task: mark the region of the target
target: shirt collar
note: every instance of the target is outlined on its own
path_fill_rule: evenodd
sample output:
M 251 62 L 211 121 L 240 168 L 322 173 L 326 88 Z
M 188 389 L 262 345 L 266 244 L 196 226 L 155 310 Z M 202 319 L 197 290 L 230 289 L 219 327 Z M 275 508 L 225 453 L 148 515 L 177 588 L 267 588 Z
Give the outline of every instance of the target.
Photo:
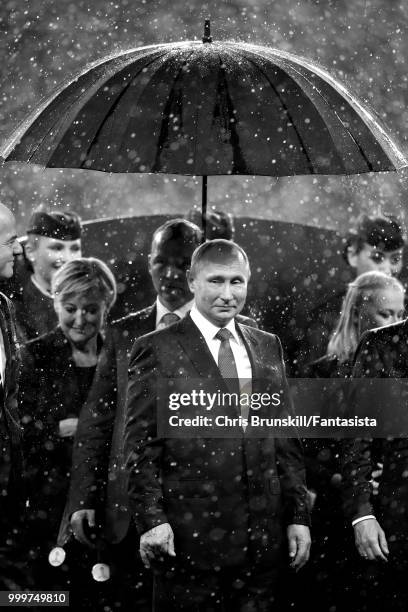
M 195 304 L 193 304 L 190 314 L 191 318 L 198 328 L 207 343 L 213 340 L 220 328 L 212 323 L 205 317 L 200 313 Z M 224 327 L 231 332 L 235 341 L 240 344 L 239 336 L 236 327 L 234 318 Z
M 164 306 L 157 296 L 156 301 L 156 327 L 160 322 L 164 315 L 171 312 L 175 314 L 180 317 L 181 320 L 185 315 L 191 310 L 194 300 L 191 300 L 179 308 L 173 311 L 171 311 Z

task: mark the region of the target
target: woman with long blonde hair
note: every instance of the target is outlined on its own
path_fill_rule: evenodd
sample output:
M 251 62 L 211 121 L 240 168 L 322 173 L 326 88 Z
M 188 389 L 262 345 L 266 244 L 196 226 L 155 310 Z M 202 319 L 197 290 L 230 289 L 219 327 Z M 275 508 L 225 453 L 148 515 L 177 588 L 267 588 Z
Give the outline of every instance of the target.
M 370 329 L 387 325 L 394 323 L 402 319 L 404 314 L 404 306 L 405 290 L 402 284 L 396 278 L 379 271 L 370 271 L 362 274 L 349 284 L 347 292 L 344 298 L 341 313 L 336 326 L 330 337 L 326 354 L 315 361 L 307 365 L 303 372 L 304 377 L 313 378 L 350 377 L 352 371 L 354 355 L 362 334 Z
M 345 523 L 342 511 L 342 501 L 340 493 L 341 479 L 339 460 L 341 449 L 340 440 L 323 438 L 313 439 L 304 440 L 310 504 L 312 508 L 313 535 L 312 556 L 305 573 L 305 582 L 313 594 L 313 606 L 315 610 L 352 609 L 353 605 L 349 595 L 351 582 L 348 552 L 353 546 L 349 539 L 350 528 Z M 403 318 L 405 289 L 396 278 L 379 271 L 370 271 L 362 274 L 349 284 L 339 319 L 329 341 L 326 354 L 306 367 L 303 376 L 309 378 L 348 378 L 352 375 L 354 356 L 362 334 L 369 329 L 394 323 Z M 340 416 L 347 407 L 341 384 L 334 390 L 322 380 L 320 401 L 322 409 L 332 416 Z

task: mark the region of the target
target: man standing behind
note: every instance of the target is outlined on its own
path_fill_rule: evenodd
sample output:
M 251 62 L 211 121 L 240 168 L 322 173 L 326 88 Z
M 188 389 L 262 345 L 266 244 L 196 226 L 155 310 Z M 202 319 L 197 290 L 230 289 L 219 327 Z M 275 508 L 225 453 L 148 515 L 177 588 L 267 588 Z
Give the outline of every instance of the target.
M 201 230 L 194 224 L 182 219 L 174 219 L 162 224 L 153 234 L 151 249 L 148 259 L 148 268 L 157 297 L 154 304 L 138 312 L 130 314 L 114 323 L 99 362 L 93 385 L 79 423 L 74 451 L 69 503 L 69 511 L 72 515 L 71 523 L 75 536 L 85 544 L 89 544 L 84 531 L 84 525 L 95 525 L 95 509 L 100 507 L 101 494 L 106 491 L 106 526 L 108 540 L 117 543 L 124 538 L 128 530 L 130 517 L 128 509 L 125 473 L 123 469 L 123 442 L 124 420 L 127 391 L 128 364 L 132 345 L 138 337 L 167 326 L 184 317 L 191 308 L 193 299 L 187 283 L 186 273 L 191 261 L 191 256 L 201 239 Z
M 25 254 L 32 268 L 32 273 L 22 290 L 22 294 L 16 296 L 15 304 L 18 333 L 21 340 L 25 341 L 39 336 L 52 330 L 58 323 L 51 293 L 51 281 L 57 270 L 66 262 L 81 257 L 81 225 L 79 217 L 74 212 L 49 212 L 37 211 L 32 214 L 27 232 L 27 241 L 25 247 Z
M 17 380 L 19 361 L 17 346 L 15 323 L 11 304 L 4 294 L 0 293 L 0 433 L 1 450 L 0 455 L 0 589 L 7 589 L 15 587 L 16 569 L 13 565 L 13 551 L 15 544 L 15 528 L 18 520 L 23 511 L 22 477 L 23 467 L 21 448 L 21 434 L 17 406 Z M 15 218 L 8 208 L 0 203 L 0 279 L 10 279 L 13 274 L 15 257 L 22 253 L 22 248 L 17 239 Z
M 196 225 L 183 219 L 174 219 L 163 224 L 154 232 L 148 262 L 149 271 L 157 297 L 154 304 L 138 312 L 129 314 L 112 325 L 99 360 L 94 382 L 79 421 L 74 450 L 70 492 L 67 510 L 75 537 L 85 545 L 91 545 L 88 530 L 101 522 L 104 526 L 104 536 L 109 543 L 121 545 L 112 548 L 113 559 L 123 608 L 132 610 L 136 607 L 139 611 L 150 609 L 151 590 L 150 579 L 143 571 L 143 567 L 129 560 L 134 552 L 136 534 L 130 529 L 130 516 L 127 489 L 127 479 L 123 464 L 123 443 L 129 357 L 133 343 L 140 336 L 165 327 L 184 317 L 191 307 L 193 297 L 187 284 L 186 273 L 191 261 L 191 255 L 201 240 L 201 231 Z M 69 534 L 61 534 L 60 545 Z M 138 585 L 127 590 L 126 584 Z
M 211 379 L 221 388 L 232 382 L 251 381 L 252 392 L 259 391 L 259 380 L 266 380 L 268 385 L 282 390 L 284 405 L 289 400 L 280 343 L 277 337 L 239 323 L 236 319 L 245 303 L 250 272 L 246 254 L 237 244 L 224 240 L 213 240 L 202 245 L 194 252 L 188 279 L 195 302 L 190 314 L 171 327 L 138 339 L 132 350 L 127 409 L 125 447 L 129 471 L 129 492 L 132 514 L 141 536 L 140 552 L 145 565 L 155 567 L 154 609 L 158 611 L 199 610 L 278 610 L 276 596 L 281 571 L 285 566 L 288 550 L 292 568 L 298 569 L 307 561 L 310 547 L 309 520 L 306 502 L 303 455 L 297 439 L 252 438 L 243 433 L 235 438 L 159 438 L 157 430 L 157 391 L 162 379 Z

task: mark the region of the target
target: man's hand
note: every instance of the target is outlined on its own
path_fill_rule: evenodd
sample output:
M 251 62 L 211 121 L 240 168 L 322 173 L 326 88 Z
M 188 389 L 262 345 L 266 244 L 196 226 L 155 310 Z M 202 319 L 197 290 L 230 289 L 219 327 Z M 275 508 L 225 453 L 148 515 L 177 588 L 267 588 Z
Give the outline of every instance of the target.
M 150 568 L 151 562 L 154 561 L 162 561 L 165 555 L 176 556 L 174 548 L 174 535 L 171 527 L 169 523 L 163 523 L 144 533 L 140 539 L 140 553 L 143 563 L 146 568 Z
M 361 521 L 354 525 L 355 543 L 359 553 L 364 559 L 371 560 L 375 560 L 380 559 L 386 562 L 388 561 L 387 557 L 389 552 L 385 534 L 376 519 L 372 518 Z
M 91 528 L 95 527 L 95 509 L 82 509 L 77 511 L 72 514 L 70 522 L 73 532 L 74 536 L 78 541 L 87 546 L 91 548 L 95 548 L 95 543 L 88 539 L 85 533 L 84 526 L 85 522 Z
M 310 531 L 308 526 L 297 524 L 292 524 L 287 527 L 287 532 L 289 548 L 289 556 L 291 560 L 290 567 L 294 568 L 297 571 L 306 564 L 309 558 L 311 543 Z
M 78 418 L 67 418 L 59 421 L 59 433 L 60 437 L 73 437 L 76 433 L 78 422 Z

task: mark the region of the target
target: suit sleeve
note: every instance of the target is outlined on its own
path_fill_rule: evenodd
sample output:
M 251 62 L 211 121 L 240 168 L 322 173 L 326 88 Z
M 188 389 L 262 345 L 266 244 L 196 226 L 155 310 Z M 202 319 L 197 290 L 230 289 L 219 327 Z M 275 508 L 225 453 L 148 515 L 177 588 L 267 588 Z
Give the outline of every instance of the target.
M 352 520 L 364 516 L 374 514 L 374 509 L 372 503 L 372 473 L 376 466 L 376 460 L 381 454 L 382 441 L 368 438 L 345 439 L 342 444 L 342 455 L 341 459 L 343 480 L 343 489 L 344 511 L 348 519 Z M 353 372 L 353 379 L 381 377 L 385 375 L 384 363 L 381 346 L 377 341 L 376 332 L 369 332 L 364 335 L 356 352 L 356 357 Z M 357 403 L 363 399 L 364 386 L 356 384 L 353 388 L 350 403 Z
M 73 452 L 73 465 L 68 502 L 68 510 L 69 514 L 83 508 L 94 509 L 101 506 L 105 493 L 108 475 L 111 446 L 116 413 L 117 400 L 116 386 L 115 349 L 112 339 L 107 339 L 100 354 L 93 382 L 85 404 L 81 409 Z
M 125 429 L 125 457 L 129 474 L 129 498 L 131 510 L 138 530 L 141 534 L 160 524 L 168 522 L 163 505 L 163 495 L 160 480 L 160 466 L 163 447 L 163 443 L 157 434 L 157 419 L 156 396 L 160 370 L 152 340 L 141 338 L 134 345 L 130 362 L 127 411 Z
M 7 395 L 6 407 L 9 416 L 13 423 L 13 430 L 15 430 L 17 438 L 21 437 L 22 430 L 20 420 L 18 401 L 19 381 L 19 373 L 21 366 L 21 358 L 19 346 L 17 339 L 16 323 L 14 306 L 10 300 L 6 298 L 6 306 L 8 309 L 8 323 L 9 329 L 10 355 L 11 363 L 9 369 L 10 375 L 7 381 L 7 386 L 8 390 Z
M 287 524 L 297 524 L 310 525 L 310 515 L 307 508 L 306 497 L 307 496 L 304 453 L 301 441 L 297 436 L 290 438 L 276 438 L 276 453 L 277 465 L 283 497 L 285 512 L 285 517 Z M 293 409 L 290 397 L 289 389 L 286 377 L 282 348 L 279 340 L 276 336 L 278 356 L 281 372 L 281 385 L 283 392 L 283 408 L 286 413 L 293 415 Z

